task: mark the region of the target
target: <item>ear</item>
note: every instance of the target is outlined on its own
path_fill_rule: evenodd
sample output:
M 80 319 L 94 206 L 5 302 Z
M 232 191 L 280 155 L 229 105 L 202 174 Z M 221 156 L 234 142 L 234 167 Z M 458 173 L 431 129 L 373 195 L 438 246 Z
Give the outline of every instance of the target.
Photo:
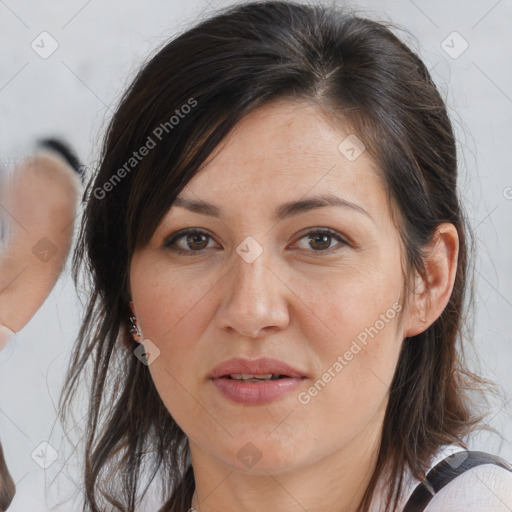
M 427 274 L 426 280 L 417 274 L 415 282 L 415 289 L 410 300 L 409 314 L 404 325 L 404 337 L 412 337 L 424 331 L 441 315 L 449 300 L 452 292 L 457 270 L 459 243 L 458 233 L 454 225 L 450 223 L 442 223 L 437 228 L 432 242 L 428 249 L 425 265 Z

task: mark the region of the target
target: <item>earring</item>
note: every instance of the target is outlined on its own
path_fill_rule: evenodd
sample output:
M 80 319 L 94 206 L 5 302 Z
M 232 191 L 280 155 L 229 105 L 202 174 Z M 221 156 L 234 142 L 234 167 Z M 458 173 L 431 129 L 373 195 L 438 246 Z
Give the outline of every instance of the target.
M 130 332 L 132 334 L 134 334 L 138 336 L 138 337 L 142 337 L 142 333 L 140 329 L 137 324 L 137 321 L 135 316 L 130 316 L 131 325 Z

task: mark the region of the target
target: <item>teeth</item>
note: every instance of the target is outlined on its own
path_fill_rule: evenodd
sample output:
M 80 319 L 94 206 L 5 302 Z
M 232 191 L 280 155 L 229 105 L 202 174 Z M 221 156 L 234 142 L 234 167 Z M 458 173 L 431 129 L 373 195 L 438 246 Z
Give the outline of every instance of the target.
M 255 382 L 259 380 L 269 380 L 273 378 L 277 380 L 278 376 L 279 375 L 270 373 L 268 374 L 257 375 L 253 374 L 230 374 L 230 378 L 240 380 L 245 380 Z

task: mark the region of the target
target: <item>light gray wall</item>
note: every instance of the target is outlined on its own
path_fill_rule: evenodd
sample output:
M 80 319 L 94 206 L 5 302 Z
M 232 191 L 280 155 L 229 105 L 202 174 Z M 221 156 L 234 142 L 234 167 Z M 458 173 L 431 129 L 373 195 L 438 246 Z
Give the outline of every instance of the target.
M 508 0 L 414 0 L 376 0 L 357 4 L 366 13 L 394 21 L 412 32 L 418 41 L 409 40 L 427 61 L 449 105 L 459 138 L 462 189 L 479 248 L 476 277 L 475 345 L 483 375 L 497 380 L 506 395 L 503 403 L 497 402 L 490 422 L 506 436 L 504 442 L 485 436 L 478 440 L 479 447 L 500 453 L 512 461 L 512 272 L 512 180 L 511 163 L 512 92 L 511 39 L 512 2 Z M 202 0 L 111 0 L 107 1 L 91 0 L 0 0 L 0 157 L 5 164 L 28 150 L 35 137 L 51 134 L 62 135 L 73 144 L 86 164 L 95 164 L 104 127 L 120 95 L 143 59 L 166 39 L 216 8 L 233 3 Z M 65 450 L 59 447 L 64 434 L 55 420 L 54 408 L 62 381 L 65 364 L 79 324 L 81 309 L 69 272 L 70 262 L 44 306 L 0 355 L 0 433 L 8 463 L 19 490 L 12 507 L 12 512 L 45 511 L 75 487 L 70 481 L 77 478 L 73 458 L 66 462 Z M 58 462 L 46 472 L 30 457 L 36 447 L 47 440 L 57 451 Z M 57 50 L 45 60 L 32 49 L 32 40 L 41 46 L 39 34 L 46 30 L 58 44 Z M 51 484 L 58 463 L 65 468 L 47 491 L 44 484 Z M 45 50 L 51 48 L 51 39 L 45 39 Z M 51 510 L 71 510 L 69 505 Z M 67 434 L 79 436 L 80 428 Z

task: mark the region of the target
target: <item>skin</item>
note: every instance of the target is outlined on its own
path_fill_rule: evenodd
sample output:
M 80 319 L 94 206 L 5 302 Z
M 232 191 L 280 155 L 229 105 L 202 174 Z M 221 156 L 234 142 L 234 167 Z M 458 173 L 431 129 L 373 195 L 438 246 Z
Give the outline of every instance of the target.
M 225 210 L 220 219 L 172 206 L 146 246 L 135 252 L 130 267 L 131 306 L 143 335 L 161 351 L 148 368 L 165 406 L 189 438 L 197 491 L 191 506 L 202 512 L 279 510 L 319 512 L 356 510 L 373 473 L 390 385 L 403 339 L 423 331 L 439 316 L 448 301 L 454 282 L 458 247 L 457 230 L 450 224 L 441 224 L 427 264 L 428 284 L 418 278 L 416 292 L 403 312 L 402 321 L 390 320 L 306 406 L 297 401 L 298 393 L 309 389 L 350 347 L 357 335 L 372 325 L 399 300 L 404 285 L 400 259 L 399 233 L 393 222 L 383 186 L 377 178 L 374 164 L 366 152 L 351 162 L 337 148 L 349 132 L 328 122 L 319 110 L 306 103 L 278 102 L 267 105 L 244 117 L 179 196 L 211 202 Z M 252 359 L 267 355 L 284 361 L 309 375 L 299 390 L 264 405 L 236 404 L 223 397 L 207 376 L 216 364 L 236 356 Z M 372 218 L 348 207 L 323 207 L 276 222 L 271 216 L 275 208 L 283 203 L 322 193 L 332 193 L 364 208 Z M 169 236 L 183 228 L 200 228 L 210 236 L 179 239 L 175 245 L 189 253 L 181 255 L 162 245 Z M 250 235 L 263 247 L 263 254 L 248 264 L 235 250 Z M 236 455 L 250 441 L 262 458 L 249 468 Z M 313 228 L 330 228 L 353 243 L 347 246 L 335 238 L 306 237 Z
M 0 214 L 6 216 L 11 232 L 7 246 L 0 250 L 0 350 L 6 344 L 10 336 L 24 327 L 41 306 L 54 286 L 64 266 L 72 242 L 74 222 L 76 211 L 82 192 L 82 187 L 79 177 L 63 158 L 49 151 L 44 151 L 37 155 L 26 159 L 17 166 L 11 180 L 2 185 L 0 199 Z

